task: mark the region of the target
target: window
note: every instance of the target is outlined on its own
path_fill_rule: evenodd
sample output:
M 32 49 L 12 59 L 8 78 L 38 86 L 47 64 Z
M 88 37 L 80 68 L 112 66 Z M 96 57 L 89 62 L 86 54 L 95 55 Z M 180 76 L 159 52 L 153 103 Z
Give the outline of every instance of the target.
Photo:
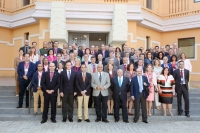
M 29 5 L 30 4 L 30 0 L 23 0 L 23 6 Z
M 178 44 L 180 49 L 181 47 L 182 52 L 185 53 L 187 58 L 194 58 L 195 56 L 195 38 L 193 37 L 191 38 L 184 38 L 178 39 Z
M 151 9 L 152 9 L 152 0 L 146 0 L 146 8 Z
M 195 4 L 197 2 L 200 2 L 200 0 L 194 0 Z
M 24 34 L 25 40 L 29 40 L 29 32 L 28 32 Z

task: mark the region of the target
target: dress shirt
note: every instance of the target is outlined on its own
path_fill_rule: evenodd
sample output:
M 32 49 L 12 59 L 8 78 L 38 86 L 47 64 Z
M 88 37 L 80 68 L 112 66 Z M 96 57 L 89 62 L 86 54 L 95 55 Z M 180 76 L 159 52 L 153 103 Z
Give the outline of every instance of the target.
M 41 84 L 42 72 L 38 72 L 38 86 L 41 86 Z
M 180 75 L 182 70 L 183 75 L 183 79 L 180 80 L 183 80 L 183 84 L 186 84 L 185 81 L 184 69 L 180 69 Z

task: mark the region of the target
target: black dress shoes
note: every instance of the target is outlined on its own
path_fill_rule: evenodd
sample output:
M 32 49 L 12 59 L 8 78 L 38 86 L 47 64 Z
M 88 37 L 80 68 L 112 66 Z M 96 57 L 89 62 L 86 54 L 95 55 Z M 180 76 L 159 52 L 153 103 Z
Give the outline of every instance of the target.
M 18 105 L 16 108 L 21 108 L 23 107 Z
M 145 120 L 143 122 L 147 124 L 149 122 Z
M 136 119 L 135 121 L 134 119 L 133 123 L 137 123 Z
M 62 122 L 66 122 L 66 118 L 63 118 Z
M 104 120 L 101 121 L 103 122 L 108 123 L 110 122 L 106 119 Z
M 119 122 L 119 120 L 115 120 L 115 122 Z
M 90 122 L 90 120 L 88 119 L 84 120 L 87 122 Z
M 128 123 L 130 122 L 127 120 L 123 120 L 123 122 Z
M 69 122 L 73 122 L 73 119 L 71 118 L 69 118 Z
M 42 120 L 41 123 L 42 124 L 48 121 L 46 120 Z
M 182 114 L 182 112 L 178 112 L 178 116 L 181 116 Z
M 186 113 L 185 116 L 190 117 L 189 113 Z
M 95 122 L 99 122 L 100 120 L 101 119 L 96 119 Z
M 57 121 L 55 119 L 51 119 L 51 121 L 52 123 L 56 123 Z
M 78 120 L 77 122 L 81 122 L 83 120 L 79 119 Z
M 28 104 L 26 107 L 27 108 L 29 108 Z

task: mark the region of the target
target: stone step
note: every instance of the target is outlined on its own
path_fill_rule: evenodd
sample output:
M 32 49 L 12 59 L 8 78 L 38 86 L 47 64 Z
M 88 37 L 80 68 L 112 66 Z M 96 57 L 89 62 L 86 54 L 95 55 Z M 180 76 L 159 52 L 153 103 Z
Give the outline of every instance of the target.
M 1 108 L 0 110 L 0 114 L 12 114 L 27 115 L 29 113 L 27 108 L 22 108 L 18 109 L 14 108 Z M 200 116 L 200 109 L 190 109 L 190 113 L 191 117 L 193 115 Z M 155 115 L 161 116 L 163 115 L 163 111 L 160 111 L 155 109 L 154 112 L 155 110 Z M 91 115 L 95 115 L 95 110 L 94 108 L 90 108 L 89 110 L 89 114 Z M 60 115 L 62 114 L 62 110 L 61 108 L 57 108 L 57 114 L 61 114 Z M 177 109 L 172 109 L 172 112 L 176 117 L 177 113 Z M 77 108 L 74 108 L 74 115 L 77 115 Z M 33 114 L 34 113 L 33 109 L 29 110 L 32 112 L 29 114 Z M 40 112 L 40 109 L 38 109 L 38 112 Z M 49 110 L 49 115 L 50 113 L 50 108 Z M 120 108 L 120 113 L 122 112 Z M 134 109 L 131 111 L 134 112 Z M 153 114 L 153 109 L 152 112 Z
M 38 121 L 39 124 L 42 118 L 42 115 L 38 115 L 36 116 L 32 115 L 28 115 L 14 114 L 0 114 L 0 120 L 3 121 Z M 172 116 L 174 117 L 168 116 L 154 116 L 148 117 L 148 122 L 150 123 L 154 121 L 200 121 L 200 116 L 195 116 L 195 115 L 193 116 L 188 117 L 190 118 L 183 116 Z M 97 115 L 89 115 L 89 120 L 90 118 L 91 122 L 95 122 L 96 116 Z M 107 116 L 107 118 L 109 121 L 110 122 L 114 122 L 114 116 Z M 56 115 L 56 120 L 58 121 L 62 121 L 62 115 L 58 115 L 60 114 Z M 77 122 L 78 118 L 77 119 L 77 115 L 73 115 L 73 119 L 74 121 L 73 123 Z M 133 122 L 133 120 L 134 116 L 129 116 L 129 122 Z M 122 122 L 122 115 L 120 115 L 120 121 L 118 122 Z M 50 120 L 50 115 L 48 115 L 49 119 L 48 118 L 48 122 L 52 122 Z M 142 117 L 140 114 L 140 120 L 137 122 L 141 122 Z M 67 124 L 71 123 L 67 120 L 66 124 Z M 80 123 L 84 122 L 86 121 L 83 121 Z

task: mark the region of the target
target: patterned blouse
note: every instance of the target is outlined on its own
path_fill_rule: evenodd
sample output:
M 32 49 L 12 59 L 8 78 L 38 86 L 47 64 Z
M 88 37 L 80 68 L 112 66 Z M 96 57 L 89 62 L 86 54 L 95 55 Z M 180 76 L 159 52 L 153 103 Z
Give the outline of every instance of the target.
M 173 92 L 172 87 L 175 83 L 174 79 L 172 75 L 170 75 L 166 77 L 164 75 L 160 75 L 158 78 L 157 84 L 161 85 L 160 86 L 160 89 L 164 92 L 172 92 L 172 90 Z

